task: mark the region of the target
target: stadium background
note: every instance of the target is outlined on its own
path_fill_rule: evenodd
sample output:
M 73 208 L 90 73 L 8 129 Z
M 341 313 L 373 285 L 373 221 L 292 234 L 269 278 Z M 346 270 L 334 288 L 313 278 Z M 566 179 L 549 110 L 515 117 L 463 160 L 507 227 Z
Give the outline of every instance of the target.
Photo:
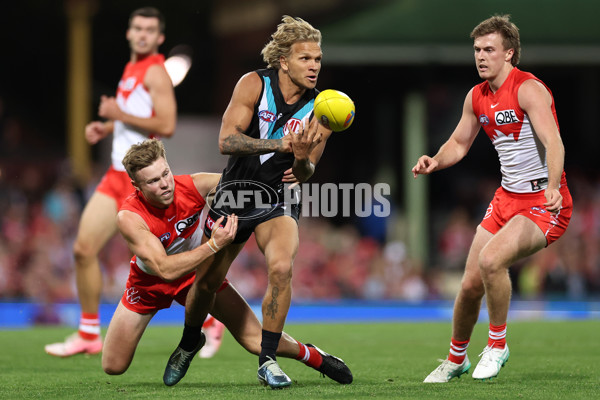
M 392 212 L 389 218 L 304 218 L 301 223 L 301 245 L 294 269 L 294 301 L 290 318 L 328 318 L 335 313 L 348 319 L 448 318 L 472 234 L 500 180 L 497 156 L 484 134 L 477 138 L 469 155 L 457 166 L 413 182 L 410 170 L 420 153 L 433 153 L 448 136 L 458 120 L 465 93 L 480 80 L 473 66 L 470 31 L 478 22 L 495 13 L 510 13 L 521 30 L 523 48 L 521 67 L 539 76 L 553 90 L 566 153 L 565 167 L 576 207 L 567 235 L 551 247 L 511 268 L 515 300 L 522 301 L 524 315 L 546 316 L 546 311 L 598 318 L 600 290 L 600 171 L 597 165 L 600 132 L 595 118 L 600 108 L 600 28 L 594 20 L 600 5 L 585 0 L 532 2 L 412 0 L 359 1 L 355 0 L 157 1 L 26 0 L 6 6 L 0 16 L 4 58 L 0 70 L 0 327 L 36 323 L 74 323 L 77 313 L 71 246 L 75 235 L 79 213 L 109 162 L 110 141 L 74 155 L 74 143 L 83 140 L 83 123 L 95 118 L 100 94 L 113 94 L 129 53 L 124 36 L 130 11 L 149 4 L 160 8 L 167 20 L 166 41 L 160 50 L 166 54 L 180 44 L 192 49 L 192 69 L 176 91 L 179 115 L 177 134 L 166 144 L 176 173 L 222 170 L 226 158 L 216 153 L 219 121 L 237 79 L 247 71 L 264 67 L 259 52 L 284 13 L 305 18 L 322 31 L 324 56 L 318 89 L 335 88 L 347 93 L 356 101 L 357 117 L 351 130 L 332 136 L 312 182 L 390 183 Z M 127 280 L 129 253 L 121 238 L 114 239 L 100 255 L 105 274 L 103 322 L 107 322 Z M 264 293 L 266 275 L 263 258 L 251 239 L 232 267 L 229 277 L 249 300 L 257 301 Z M 73 105 L 73 89 L 84 82 L 83 100 Z M 90 37 L 74 54 L 71 40 L 85 38 L 86 31 Z M 322 304 L 338 306 L 349 312 L 331 311 Z M 90 79 L 80 81 L 82 70 Z M 296 316 L 293 309 L 307 311 Z

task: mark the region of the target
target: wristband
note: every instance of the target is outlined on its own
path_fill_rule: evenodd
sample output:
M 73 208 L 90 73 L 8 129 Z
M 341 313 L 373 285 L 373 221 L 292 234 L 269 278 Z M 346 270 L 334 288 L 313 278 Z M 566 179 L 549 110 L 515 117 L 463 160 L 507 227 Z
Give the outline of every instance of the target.
M 217 245 L 215 240 L 213 240 L 215 239 L 211 237 L 211 240 L 210 238 L 209 242 L 212 241 L 212 245 L 218 250 L 219 250 L 222 248 Z
M 211 244 L 212 237 L 207 243 L 208 246 L 213 252 L 214 253 L 216 254 L 217 253 L 217 249 L 216 251 Z

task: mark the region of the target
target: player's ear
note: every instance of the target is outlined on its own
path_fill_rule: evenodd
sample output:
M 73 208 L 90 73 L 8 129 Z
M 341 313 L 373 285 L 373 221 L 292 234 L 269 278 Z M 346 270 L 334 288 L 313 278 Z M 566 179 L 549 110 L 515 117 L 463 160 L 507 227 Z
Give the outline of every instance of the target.
M 511 60 L 514 54 L 514 49 L 510 48 L 512 49 L 507 50 L 506 57 L 505 56 L 505 61 L 507 61 L 507 62 Z
M 281 69 L 285 72 L 286 72 L 289 70 L 286 57 L 282 55 L 279 60 Z
M 136 190 L 137 191 L 141 191 L 140 187 L 136 184 L 136 181 L 132 180 L 130 181 L 133 186 Z
M 165 36 L 164 34 L 160 34 L 160 35 L 158 39 L 158 44 L 159 46 L 163 44 L 165 40 Z

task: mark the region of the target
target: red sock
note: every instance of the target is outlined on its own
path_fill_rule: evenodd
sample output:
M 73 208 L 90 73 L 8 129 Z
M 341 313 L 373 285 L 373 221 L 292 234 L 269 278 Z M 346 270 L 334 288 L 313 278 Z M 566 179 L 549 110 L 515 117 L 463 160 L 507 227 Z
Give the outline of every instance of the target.
M 296 359 L 301 361 L 307 365 L 311 367 L 316 369 L 320 367 L 322 363 L 322 356 L 315 348 L 309 347 L 297 341 L 300 349 L 297 357 L 296 355 Z
M 489 328 L 488 346 L 491 347 L 503 349 L 506 345 L 506 330 L 507 324 L 505 323 L 502 325 L 495 326 L 490 323 Z
M 100 334 L 100 326 L 99 313 L 86 313 L 82 312 L 81 314 L 79 328 L 79 333 L 80 337 L 86 340 L 94 340 L 98 338 Z
M 465 341 L 458 341 L 453 338 L 451 340 L 451 344 L 448 359 L 450 361 L 457 364 L 462 364 L 465 359 L 467 353 L 467 349 L 469 344 L 469 338 Z
M 207 328 L 213 325 L 215 321 L 215 318 L 209 314 L 205 320 L 202 326 L 203 328 Z

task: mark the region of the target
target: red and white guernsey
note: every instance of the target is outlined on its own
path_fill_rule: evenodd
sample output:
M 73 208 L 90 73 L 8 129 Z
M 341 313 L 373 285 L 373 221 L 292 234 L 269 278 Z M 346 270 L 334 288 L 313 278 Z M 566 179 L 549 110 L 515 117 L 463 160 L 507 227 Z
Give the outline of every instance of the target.
M 144 78 L 149 67 L 156 64 L 164 66 L 165 57 L 161 54 L 156 54 L 145 57 L 141 60 L 134 63 L 128 61 L 118 85 L 116 100 L 121 110 L 128 114 L 142 118 L 148 118 L 154 115 L 154 109 L 152 100 L 150 94 L 144 84 Z M 120 121 L 114 121 L 114 127 L 111 159 L 113 168 L 119 171 L 125 170 L 122 164 L 122 160 L 126 153 L 133 144 L 137 144 L 150 137 L 152 137 L 151 132 L 142 132 L 137 128 L 127 125 Z
M 545 149 L 535 132 L 527 114 L 520 108 L 518 100 L 518 91 L 522 83 L 530 79 L 543 83 L 531 73 L 524 72 L 515 67 L 509 74 L 506 80 L 496 93 L 492 92 L 487 81 L 475 86 L 472 93 L 472 105 L 474 112 L 485 132 L 492 142 L 498 154 L 501 166 L 502 180 L 502 187 L 510 192 L 521 193 L 528 193 L 537 192 L 546 188 L 548 180 L 548 172 Z M 551 108 L 558 129 L 558 124 L 553 97 Z M 561 179 L 561 186 L 566 185 L 566 180 L 564 170 Z M 546 87 L 552 97 L 550 89 Z
M 130 195 L 121 206 L 121 210 L 131 211 L 141 216 L 148 226 L 150 230 L 162 243 L 168 255 L 175 254 L 191 250 L 200 246 L 203 233 L 203 229 L 198 229 L 201 224 L 199 220 L 206 201 L 198 192 L 190 175 L 175 176 L 174 202 L 166 209 L 159 209 L 148 204 L 142 194 L 138 191 Z M 157 275 L 142 262 L 135 255 L 132 259 L 142 271 L 152 275 Z

